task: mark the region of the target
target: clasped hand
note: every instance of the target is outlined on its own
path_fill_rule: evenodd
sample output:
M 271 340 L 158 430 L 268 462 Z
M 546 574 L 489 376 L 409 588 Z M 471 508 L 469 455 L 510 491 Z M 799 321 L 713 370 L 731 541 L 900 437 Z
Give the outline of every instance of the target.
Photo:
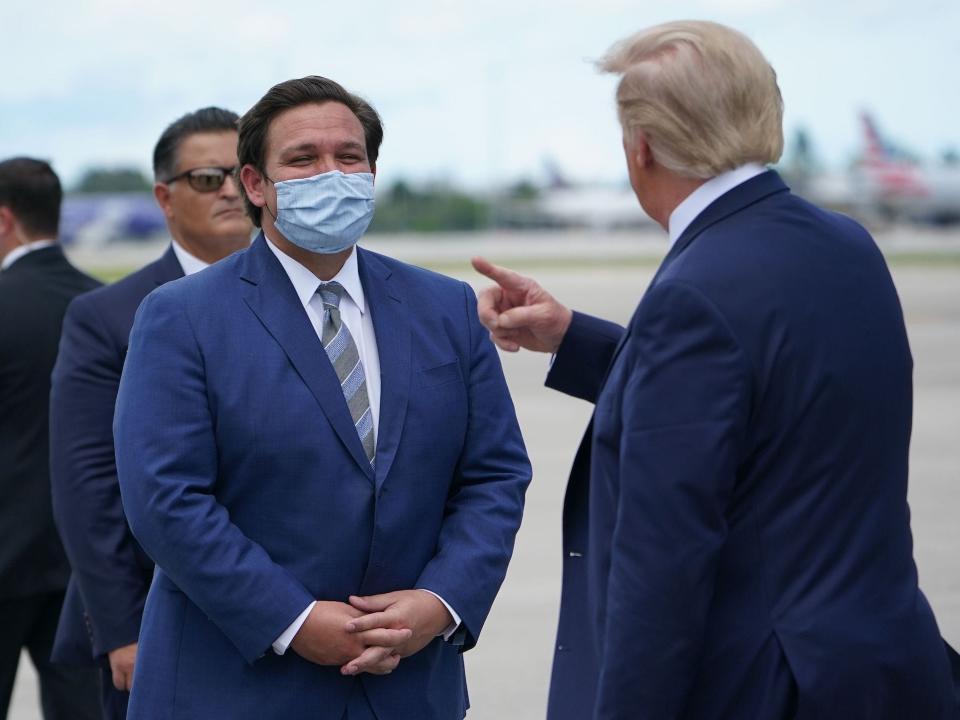
M 291 648 L 307 660 L 322 665 L 340 665 L 343 675 L 355 675 L 365 672 L 373 674 L 388 674 L 396 668 L 401 659 L 420 651 L 453 622 L 450 613 L 439 599 L 425 590 L 406 590 L 366 597 L 351 596 L 348 603 L 318 601 L 291 643 Z

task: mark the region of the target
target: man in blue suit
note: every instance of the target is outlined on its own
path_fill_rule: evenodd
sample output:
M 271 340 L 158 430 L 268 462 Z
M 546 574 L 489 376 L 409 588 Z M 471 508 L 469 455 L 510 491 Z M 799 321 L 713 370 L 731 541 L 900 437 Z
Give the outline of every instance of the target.
M 882 255 L 866 231 L 848 218 L 819 209 L 791 194 L 776 173 L 765 169 L 782 151 L 782 103 L 773 70 L 746 36 L 714 23 L 680 21 L 645 30 L 613 47 L 602 68 L 621 75 L 617 98 L 630 181 L 644 210 L 669 232 L 671 247 L 626 329 L 566 309 L 534 282 L 477 258 L 475 267 L 499 283 L 481 296 L 480 314 L 501 348 L 556 352 L 546 384 L 597 405 L 574 463 L 564 510 L 564 584 L 549 706 L 550 720 L 669 718 L 945 718 L 957 716 L 950 659 L 929 605 L 918 587 L 906 500 L 911 412 L 911 358 L 898 297 Z
M 114 284 L 80 296 L 68 306 L 57 361 L 53 374 L 50 407 L 51 438 L 50 455 L 54 512 L 72 570 L 54 649 L 54 660 L 72 663 L 99 662 L 104 670 L 101 685 L 104 717 L 125 718 L 142 614 L 154 565 L 131 534 L 123 513 L 116 471 L 112 425 L 115 403 L 134 315 L 144 297 L 162 284 L 195 272 L 249 245 L 252 227 L 245 214 L 233 173 L 237 165 L 237 114 L 211 106 L 187 114 L 165 128 L 154 149 L 155 196 L 166 217 L 172 243 L 161 258 Z
M 262 231 L 249 250 L 150 293 L 137 313 L 114 416 L 118 474 L 129 526 L 158 566 L 145 608 L 130 708 L 130 718 L 307 718 L 325 720 L 452 720 L 464 717 L 468 703 L 461 652 L 475 645 L 510 558 L 531 471 L 495 349 L 477 319 L 475 297 L 467 285 L 356 247 L 373 214 L 373 174 L 383 131 L 373 107 L 326 78 L 310 77 L 277 84 L 240 120 L 239 159 L 247 211 Z

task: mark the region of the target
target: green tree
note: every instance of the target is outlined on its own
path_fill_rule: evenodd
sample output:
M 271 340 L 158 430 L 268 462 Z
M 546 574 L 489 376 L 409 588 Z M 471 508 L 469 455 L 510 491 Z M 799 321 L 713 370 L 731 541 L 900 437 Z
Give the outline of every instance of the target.
M 489 208 L 486 200 L 475 198 L 446 184 L 438 183 L 418 188 L 403 180 L 398 180 L 385 192 L 378 195 L 376 213 L 371 228 L 373 232 L 430 232 L 475 230 L 488 226 Z
M 114 193 L 135 192 L 146 192 L 151 190 L 153 186 L 152 182 L 137 168 L 91 168 L 85 172 L 75 189 L 76 193 L 93 193 L 110 192 Z

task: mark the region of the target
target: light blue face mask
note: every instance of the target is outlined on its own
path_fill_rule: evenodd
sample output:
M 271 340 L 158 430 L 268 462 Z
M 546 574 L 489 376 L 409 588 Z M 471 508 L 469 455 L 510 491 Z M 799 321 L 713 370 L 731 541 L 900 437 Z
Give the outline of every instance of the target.
M 308 251 L 321 254 L 337 253 L 352 247 L 366 231 L 372 219 L 374 210 L 374 175 L 368 172 L 346 173 L 336 170 L 305 178 L 276 182 L 277 209 L 275 227 L 287 240 Z

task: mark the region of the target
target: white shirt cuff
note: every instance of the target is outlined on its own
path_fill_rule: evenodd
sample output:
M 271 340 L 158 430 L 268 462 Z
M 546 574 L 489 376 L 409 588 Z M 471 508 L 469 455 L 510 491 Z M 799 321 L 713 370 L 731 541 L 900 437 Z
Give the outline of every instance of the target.
M 440 596 L 429 590 L 420 588 L 422 590 L 429 593 L 438 599 L 445 607 L 449 612 L 452 618 L 452 622 L 441 634 L 444 638 L 445 642 L 449 640 L 457 630 L 462 622 L 460 617 L 452 607 Z
M 315 600 L 305 609 L 272 645 L 273 651 L 279 655 L 283 655 L 289 647 L 293 639 L 304 623 L 312 610 L 316 604 Z

